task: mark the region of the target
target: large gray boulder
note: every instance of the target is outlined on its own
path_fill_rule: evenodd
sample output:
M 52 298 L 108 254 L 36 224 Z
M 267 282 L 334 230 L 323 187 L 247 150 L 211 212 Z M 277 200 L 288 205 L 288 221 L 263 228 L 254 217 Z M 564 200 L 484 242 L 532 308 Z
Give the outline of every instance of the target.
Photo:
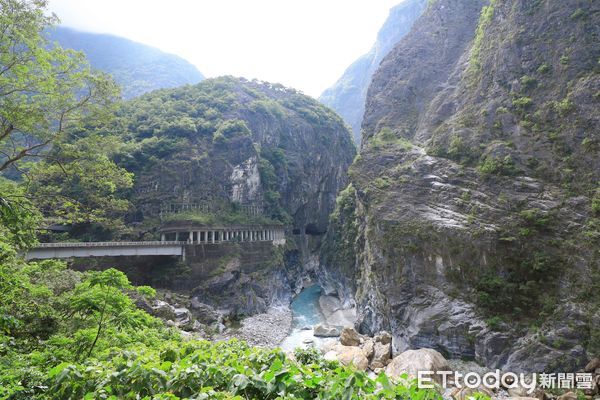
M 339 344 L 333 346 L 331 350 L 324 354 L 324 358 L 328 360 L 337 360 L 342 364 L 347 366 L 352 365 L 359 370 L 365 371 L 368 367 L 369 363 L 368 359 L 363 349 L 353 346 L 346 346 Z
M 324 325 L 321 324 L 317 324 L 313 329 L 313 335 L 317 337 L 336 337 L 340 336 L 340 332 L 338 328 Z
M 372 369 L 377 368 L 382 368 L 386 366 L 391 357 L 391 343 L 384 344 L 380 342 L 375 342 L 374 349 L 373 357 L 371 363 Z
M 438 352 L 432 349 L 426 348 L 415 350 L 408 350 L 395 357 L 385 369 L 386 374 L 391 379 L 397 381 L 402 374 L 407 374 L 410 379 L 418 377 L 418 371 L 430 371 L 434 372 L 441 371 L 450 371 L 451 369 L 446 359 Z M 443 378 L 435 374 L 431 376 L 437 383 L 441 384 Z
M 342 329 L 340 336 L 340 344 L 347 346 L 356 346 L 360 345 L 361 341 L 361 337 L 359 333 L 353 328 L 350 327 L 346 327 Z

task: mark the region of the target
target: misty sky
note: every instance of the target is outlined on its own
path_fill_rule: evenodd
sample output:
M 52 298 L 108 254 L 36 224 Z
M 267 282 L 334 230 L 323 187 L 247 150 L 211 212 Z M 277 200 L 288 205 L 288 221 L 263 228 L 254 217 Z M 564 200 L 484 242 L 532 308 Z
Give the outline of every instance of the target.
M 389 9 L 403 0 L 131 0 L 50 0 L 50 10 L 56 13 L 64 25 L 86 31 L 110 33 L 154 46 L 164 51 L 176 54 L 195 64 L 205 76 L 233 75 L 276 82 L 299 89 L 308 94 L 316 97 L 339 78 L 347 66 L 359 56 L 368 51 L 375 40 L 377 32 L 387 17 Z

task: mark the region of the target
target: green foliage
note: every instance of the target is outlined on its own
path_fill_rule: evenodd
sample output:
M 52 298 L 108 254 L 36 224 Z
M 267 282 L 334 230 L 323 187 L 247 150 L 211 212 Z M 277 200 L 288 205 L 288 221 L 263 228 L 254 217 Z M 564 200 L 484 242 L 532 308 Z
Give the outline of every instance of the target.
M 489 5 L 482 8 L 471 50 L 470 57 L 469 72 L 472 74 L 476 74 L 480 73 L 482 68 L 481 59 L 481 55 L 486 29 L 491 24 L 494 14 L 496 0 L 491 0 Z
M 186 339 L 136 307 L 128 295 L 133 288 L 123 273 L 114 269 L 83 273 L 69 271 L 62 262 L 25 263 L 12 252 L 3 251 L 4 258 L 0 265 L 0 397 L 15 399 L 95 399 L 99 398 L 130 399 L 146 398 L 161 399 L 205 398 L 216 399 L 274 398 L 327 399 L 442 399 L 436 391 L 418 389 L 413 381 L 398 385 L 392 384 L 383 373 L 373 380 L 364 372 L 323 359 L 316 350 L 300 350 L 295 353 L 297 361 L 287 358 L 283 351 L 253 348 L 242 342 L 234 341 L 213 343 Z M 144 288 L 136 290 L 152 296 L 153 290 Z M 0 239 L 0 250 L 12 245 Z
M 213 141 L 216 143 L 223 144 L 236 137 L 250 136 L 250 131 L 245 122 L 241 120 L 227 120 L 221 123 L 213 135 Z
M 245 213 L 238 209 L 234 208 L 228 210 L 224 209 L 218 212 L 210 213 L 197 210 L 192 210 L 166 215 L 162 220 L 166 222 L 175 221 L 187 221 L 207 225 L 229 224 L 236 225 L 252 225 L 254 224 L 259 225 L 263 224 L 267 225 L 280 223 L 278 221 L 262 215 L 253 215 Z
M 48 219 L 65 224 L 95 224 L 107 230 L 122 231 L 124 227 L 122 216 L 130 207 L 129 201 L 124 198 L 124 191 L 133 186 L 133 174 L 118 166 L 111 160 L 111 156 L 121 143 L 114 137 L 101 137 L 92 133 L 73 142 L 57 143 L 51 154 L 54 162 L 39 162 L 31 170 L 32 180 L 29 190 L 37 205 Z
M 524 96 L 520 96 L 522 97 L 517 97 L 512 100 L 512 104 L 514 108 L 515 107 L 516 111 L 522 114 L 532 106 L 533 102 L 531 98 Z
M 41 220 L 41 215 L 31 202 L 26 198 L 24 189 L 13 182 L 0 177 L 0 236 L 5 238 L 7 242 L 13 244 L 17 249 L 21 249 L 29 247 L 37 241 L 35 230 Z
M 479 172 L 484 176 L 497 175 L 503 175 L 510 176 L 515 175 L 518 171 L 511 156 L 507 154 L 507 156 L 500 160 L 491 156 L 485 157 L 482 163 L 478 167 Z
M 343 269 L 353 270 L 355 261 L 355 244 L 359 237 L 359 224 L 356 213 L 356 190 L 351 183 L 343 190 L 339 194 L 336 200 L 336 205 L 334 211 L 330 216 L 330 222 L 326 240 L 325 240 L 323 252 L 326 262 L 331 266 L 337 266 Z
M 50 45 L 41 33 L 57 21 L 55 17 L 46 15 L 46 1 L 2 0 L 0 11 L 0 29 L 3 33 L 0 37 L 0 63 L 3 67 L 0 77 L 0 151 L 3 156 L 0 160 L 0 172 L 12 167 L 18 168 L 26 159 L 44 157 L 46 151 L 70 130 L 81 126 L 91 120 L 100 121 L 109 118 L 114 110 L 112 105 L 118 96 L 117 86 L 107 76 L 91 71 L 83 54 Z
M 537 84 L 537 80 L 534 78 L 528 75 L 525 75 L 521 77 L 520 82 L 524 89 L 529 89 L 535 87 Z
M 592 210 L 595 214 L 600 214 L 600 187 L 595 190 L 595 191 L 593 195 L 592 200 L 591 206 Z
M 575 106 L 573 102 L 567 97 L 565 98 L 559 102 L 555 101 L 551 103 L 553 107 L 560 116 L 563 117 L 567 115 L 572 112 L 575 108 Z
M 550 70 L 550 66 L 549 68 L 548 64 L 544 63 L 537 68 L 537 72 L 541 74 L 545 74 L 549 72 Z
M 530 226 L 540 229 L 547 228 L 553 221 L 553 213 L 547 212 L 543 212 L 538 209 L 529 209 L 525 210 L 522 210 L 519 214 L 522 219 Z
M 409 150 L 413 147 L 412 143 L 408 140 L 402 137 L 397 136 L 390 128 L 384 127 L 376 134 L 369 138 L 367 143 L 370 148 L 377 150 L 385 148 L 393 147 L 397 147 L 405 150 Z
M 494 316 L 494 317 L 489 318 L 485 321 L 489 328 L 497 331 L 502 326 L 503 322 L 502 318 L 498 316 Z
M 440 157 L 446 157 L 462 164 L 468 164 L 477 158 L 478 154 L 465 142 L 461 136 L 456 134 L 451 136 L 450 143 L 446 146 L 438 143 L 433 150 L 434 155 Z
M 574 20 L 582 18 L 587 16 L 587 12 L 584 10 L 580 8 L 578 8 L 571 14 L 570 18 Z
M 161 360 L 155 352 L 139 352 L 135 354 L 121 354 L 110 361 L 100 361 L 82 365 L 63 363 L 52 369 L 48 375 L 50 385 L 49 389 L 58 399 L 112 396 L 119 398 L 137 398 L 148 397 L 177 399 L 188 398 L 203 393 L 209 398 L 264 399 L 270 398 L 333 399 L 441 399 L 440 395 L 432 390 L 418 390 L 414 381 L 406 386 L 392 384 L 383 374 L 376 379 L 369 379 L 365 373 L 341 367 L 336 363 L 298 363 L 288 360 L 281 351 L 271 351 L 251 348 L 242 342 L 232 341 L 213 344 L 206 342 L 190 342 L 183 348 L 170 353 L 169 360 Z
M 264 190 L 264 202 L 266 215 L 275 220 L 288 224 L 292 222 L 292 218 L 283 208 L 281 204 L 280 187 L 280 179 L 277 177 L 283 177 L 288 175 L 288 168 L 286 156 L 284 150 L 280 148 L 266 146 L 261 148 L 260 152 L 259 167 L 259 172 L 261 180 L 261 184 Z
M 285 110 L 279 103 L 274 100 L 270 99 L 259 99 L 254 101 L 250 103 L 249 108 L 257 113 L 267 113 L 272 117 L 280 119 L 284 118 L 287 114 Z

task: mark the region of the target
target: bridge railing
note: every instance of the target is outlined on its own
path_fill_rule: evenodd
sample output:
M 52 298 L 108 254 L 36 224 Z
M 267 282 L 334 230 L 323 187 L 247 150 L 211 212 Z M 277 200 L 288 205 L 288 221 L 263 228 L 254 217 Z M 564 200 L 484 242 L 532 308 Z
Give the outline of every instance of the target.
M 156 246 L 158 245 L 163 246 L 184 245 L 188 243 L 184 241 L 142 241 L 140 242 L 73 242 L 51 243 L 41 243 L 37 244 L 36 248 L 53 248 L 76 247 L 116 247 L 139 246 Z

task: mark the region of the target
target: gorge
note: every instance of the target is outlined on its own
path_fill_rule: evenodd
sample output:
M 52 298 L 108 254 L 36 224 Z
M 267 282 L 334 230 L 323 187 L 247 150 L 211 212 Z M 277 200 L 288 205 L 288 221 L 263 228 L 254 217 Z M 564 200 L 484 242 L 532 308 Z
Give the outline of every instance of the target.
M 175 399 L 183 398 L 466 399 L 476 392 L 426 390 L 402 376 L 425 365 L 433 369 L 591 374 L 592 388 L 571 393 L 536 391 L 537 400 L 592 399 L 600 393 L 600 2 L 589 0 L 406 0 L 393 8 L 371 52 L 351 65 L 340 80 L 317 100 L 282 84 L 229 76 L 205 79 L 191 64 L 144 47 L 140 51 L 164 60 L 139 82 L 127 74 L 155 62 L 111 55 L 109 45 L 89 61 L 116 79 L 95 72 L 80 55 L 51 48 L 44 38 L 52 21 L 35 1 L 5 0 L 35 22 L 19 29 L 41 35 L 27 44 L 52 62 L 33 61 L 11 75 L 10 45 L 4 44 L 7 78 L 0 71 L 0 87 L 14 87 L 0 96 L 0 399 L 130 398 Z M 78 37 L 75 31 L 58 29 L 53 38 L 84 50 L 97 40 L 122 43 L 113 37 Z M 480 399 L 525 396 L 504 390 L 493 392 L 482 390 Z M 67 61 L 70 69 L 47 72 Z M 21 81 L 35 88 L 19 93 Z M 75 71 L 66 84 L 57 78 Z M 183 73 L 169 76 L 171 64 Z

